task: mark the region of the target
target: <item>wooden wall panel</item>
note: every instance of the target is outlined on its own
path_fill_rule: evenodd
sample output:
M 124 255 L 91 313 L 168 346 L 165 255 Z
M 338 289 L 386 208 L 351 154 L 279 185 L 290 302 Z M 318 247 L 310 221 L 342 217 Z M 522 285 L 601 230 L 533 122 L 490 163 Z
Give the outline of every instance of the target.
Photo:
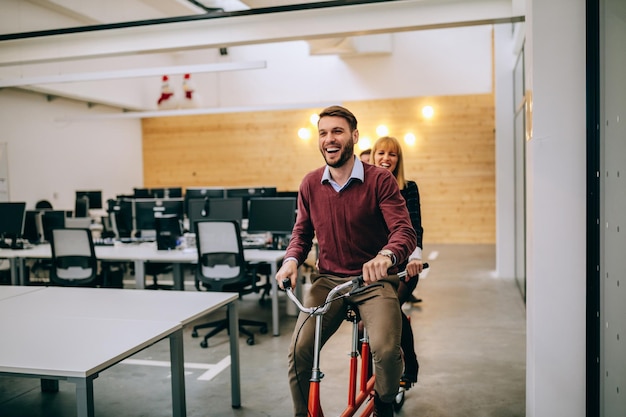
M 413 146 L 404 145 L 406 177 L 417 181 L 420 188 L 425 234 L 424 243 L 495 243 L 495 129 L 493 95 L 480 95 L 427 97 L 342 103 L 358 117 L 360 135 L 375 140 L 377 125 L 388 125 L 389 134 L 402 140 L 406 132 L 413 132 L 417 139 Z M 279 190 L 296 191 L 301 179 L 307 172 L 324 163 L 318 149 L 316 127 L 310 124 L 309 117 L 322 109 L 279 111 L 151 118 L 143 120 L 144 187 L 173 186 L 276 186 Z M 433 106 L 435 113 L 433 119 L 425 120 L 420 111 L 424 105 Z M 311 128 L 311 140 L 298 139 L 297 131 L 303 127 Z

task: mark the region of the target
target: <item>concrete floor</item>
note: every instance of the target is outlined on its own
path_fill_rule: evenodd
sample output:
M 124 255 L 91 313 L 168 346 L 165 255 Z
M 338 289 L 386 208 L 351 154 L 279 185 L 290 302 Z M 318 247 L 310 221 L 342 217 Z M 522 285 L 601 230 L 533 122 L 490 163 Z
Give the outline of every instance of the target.
M 525 308 L 515 281 L 494 278 L 495 250 L 493 245 L 433 245 L 424 251 L 431 267 L 418 286 L 416 295 L 424 300 L 419 304 L 403 306 L 413 323 L 420 366 L 419 383 L 406 393 L 404 406 L 396 415 L 428 417 L 521 417 L 525 415 Z M 249 347 L 241 337 L 242 405 L 241 409 L 232 409 L 230 398 L 230 372 L 226 365 L 211 378 L 211 369 L 215 372 L 228 357 L 229 348 L 226 332 L 209 340 L 209 349 L 202 349 L 188 327 L 185 332 L 186 390 L 188 417 L 212 416 L 217 417 L 238 416 L 255 417 L 268 416 L 285 417 L 293 414 L 286 376 L 286 352 L 295 321 L 294 317 L 284 315 L 281 320 L 281 336 L 256 334 L 256 344 Z M 94 383 L 95 415 L 99 417 L 144 416 L 171 416 L 171 398 L 169 374 L 169 343 L 162 341 L 132 357 L 133 362 L 122 362 L 101 373 Z M 74 385 L 61 380 L 58 394 L 42 393 L 37 379 L 0 376 L 0 417 L 67 417 L 76 415 Z M 321 361 L 325 377 L 322 383 L 322 401 L 327 417 L 337 416 L 345 403 L 350 327 L 346 323 L 323 350 Z M 241 301 L 240 318 L 264 319 L 271 325 L 271 307 L 269 302 L 260 307 L 256 295 L 248 295 Z M 287 300 L 282 293 L 280 311 L 285 313 Z M 46 346 L 51 340 L 41 340 L 41 354 L 45 356 Z M 132 288 L 131 277 L 125 285 Z

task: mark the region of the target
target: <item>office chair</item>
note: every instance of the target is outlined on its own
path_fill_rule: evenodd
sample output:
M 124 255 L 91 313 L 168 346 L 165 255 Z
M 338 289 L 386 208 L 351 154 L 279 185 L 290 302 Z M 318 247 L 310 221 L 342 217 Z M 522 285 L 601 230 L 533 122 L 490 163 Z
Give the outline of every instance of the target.
M 146 262 L 145 265 L 145 275 L 153 277 L 152 284 L 145 286 L 145 289 L 151 289 L 172 290 L 174 285 L 167 285 L 158 283 L 158 276 L 164 274 L 173 272 L 173 265 L 168 263 L 154 263 Z
M 35 208 L 38 209 L 53 209 L 53 207 L 51 203 L 47 200 L 40 200 L 36 203 Z
M 94 287 L 99 284 L 98 263 L 95 253 L 91 232 L 89 229 L 52 229 L 51 233 L 52 267 L 50 273 L 50 281 L 53 285 L 66 286 L 81 286 Z
M 239 223 L 236 221 L 206 220 L 196 222 L 196 242 L 198 253 L 198 262 L 195 275 L 195 285 L 197 290 L 202 290 L 222 292 L 238 292 L 240 297 L 250 293 L 258 293 L 256 265 L 245 262 Z M 192 336 L 198 337 L 197 330 L 203 328 L 213 328 L 204 338 L 200 345 L 204 348 L 208 347 L 208 339 L 224 329 L 228 330 L 228 315 L 224 319 L 204 324 L 194 326 Z M 268 329 L 266 322 L 239 319 L 239 331 L 247 336 L 247 345 L 254 345 L 254 334 L 242 326 L 258 326 L 261 334 L 267 333 Z

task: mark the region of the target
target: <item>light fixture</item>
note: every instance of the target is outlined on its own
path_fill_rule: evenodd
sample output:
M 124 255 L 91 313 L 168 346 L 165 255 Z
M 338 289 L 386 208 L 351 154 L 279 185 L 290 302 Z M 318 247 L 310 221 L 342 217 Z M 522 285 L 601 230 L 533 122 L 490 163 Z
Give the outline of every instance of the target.
M 357 141 L 357 146 L 361 151 L 366 150 L 371 148 L 371 139 L 370 141 L 369 137 L 363 136 L 365 137 L 360 137 L 358 143 Z
M 317 113 L 313 113 L 312 115 L 311 113 L 310 119 L 309 117 L 310 122 L 313 126 L 317 126 L 317 124 L 319 120 L 319 116 Z
M 311 133 L 310 129 L 306 128 L 300 128 L 298 131 L 298 137 L 303 140 L 307 140 L 311 138 Z
M 83 81 L 92 81 L 157 76 L 177 74 L 219 72 L 258 69 L 266 68 L 267 64 L 266 61 L 253 61 L 251 62 L 230 62 L 206 64 L 195 65 L 173 66 L 142 68 L 123 70 L 96 72 L 72 73 L 34 77 L 4 79 L 0 79 L 0 87 L 10 87 L 56 83 L 65 83 Z
M 406 133 L 404 137 L 404 141 L 408 146 L 412 146 L 415 145 L 416 139 L 415 135 L 412 133 Z
M 389 130 L 387 126 L 385 125 L 380 125 L 376 128 L 376 132 L 379 138 L 380 137 L 388 136 L 389 132 Z
M 434 110 L 432 106 L 428 105 L 422 108 L 422 114 L 425 118 L 429 119 L 433 117 L 434 113 Z

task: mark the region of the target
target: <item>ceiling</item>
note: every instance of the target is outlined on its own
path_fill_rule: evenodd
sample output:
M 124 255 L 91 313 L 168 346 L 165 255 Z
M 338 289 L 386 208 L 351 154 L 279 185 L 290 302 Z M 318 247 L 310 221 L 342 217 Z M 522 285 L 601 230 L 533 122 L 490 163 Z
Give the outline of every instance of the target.
M 83 77 L 131 78 L 128 71 L 148 71 L 159 60 L 182 66 L 192 64 L 184 61 L 182 52 L 214 50 L 226 54 L 231 47 L 296 40 L 308 41 L 310 54 L 335 54 L 348 56 L 376 53 L 391 53 L 387 37 L 393 32 L 523 20 L 523 0 L 342 0 L 313 3 L 302 0 L 3 0 L 3 12 L 0 16 L 0 87 L 14 87 L 67 97 L 72 96 L 53 83 L 78 81 Z M 106 68 L 108 73 L 93 71 L 94 62 L 99 67 Z M 83 100 L 98 102 L 97 96 Z M 102 103 L 122 107 L 115 103 Z

